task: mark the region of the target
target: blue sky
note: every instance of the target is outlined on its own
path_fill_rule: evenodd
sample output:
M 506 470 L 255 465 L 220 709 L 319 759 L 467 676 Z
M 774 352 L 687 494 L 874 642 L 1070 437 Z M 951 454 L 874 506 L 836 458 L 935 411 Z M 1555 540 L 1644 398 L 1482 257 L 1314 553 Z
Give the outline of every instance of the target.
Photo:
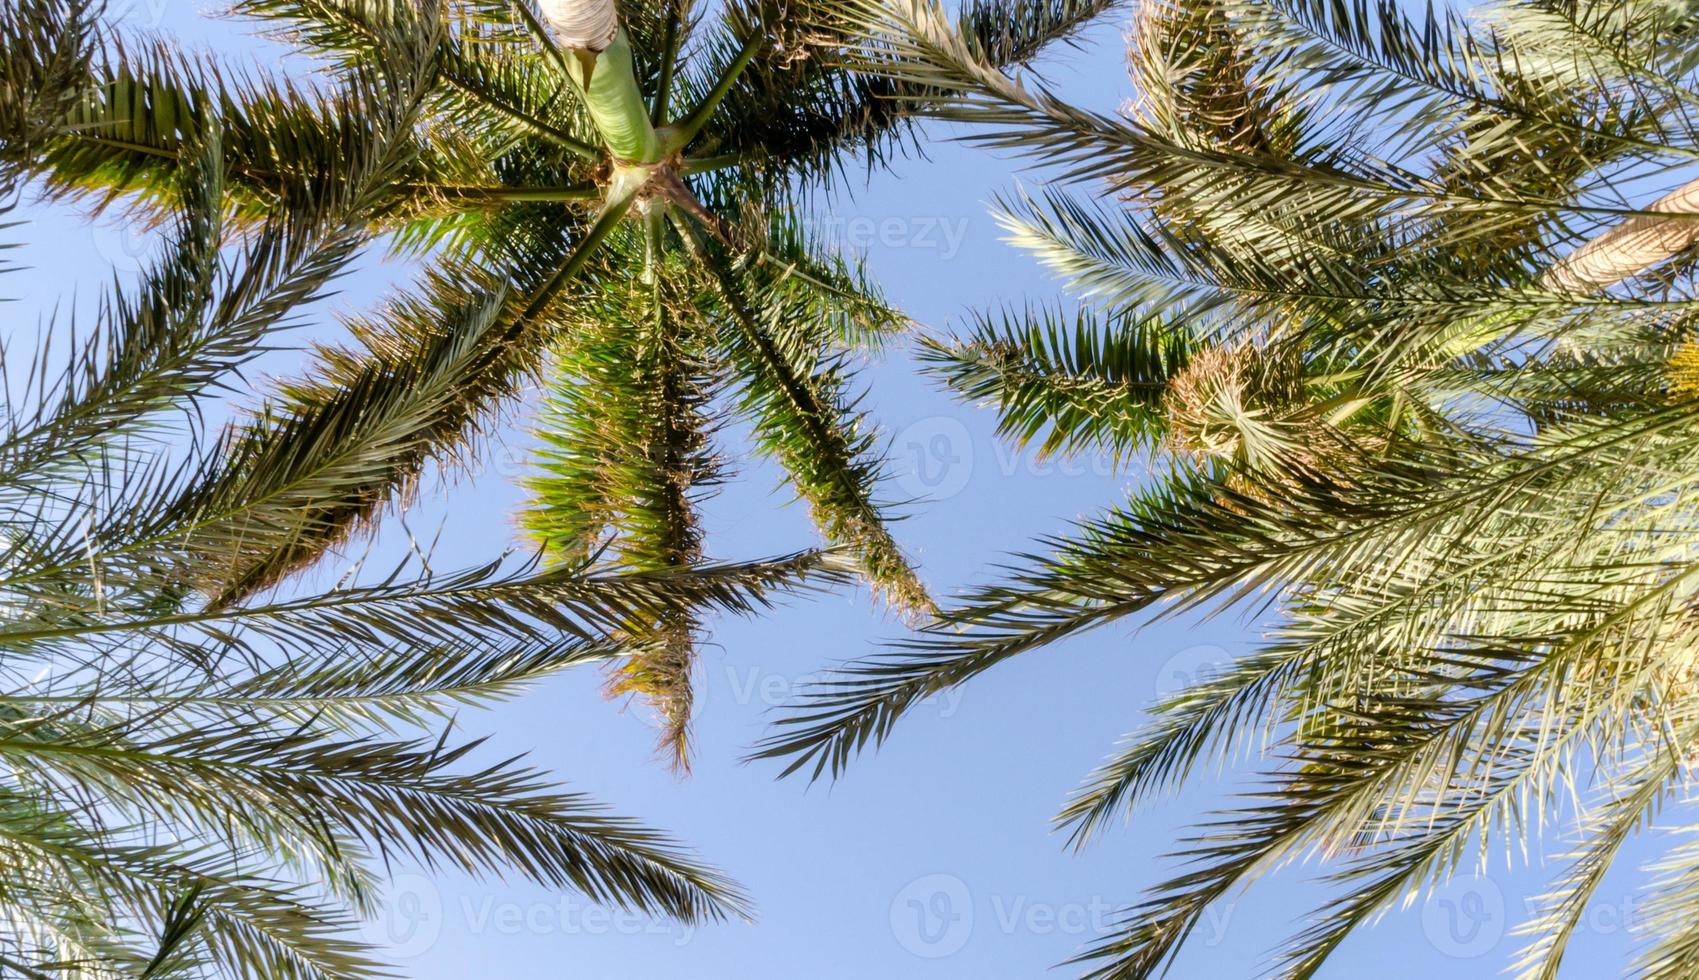
M 524 884 L 432 877 L 398 867 L 389 915 L 369 928 L 408 977 L 461 978 L 499 970 L 512 977 L 970 978 L 1038 975 L 1076 950 L 1173 865 L 1161 859 L 1187 821 L 1226 803 L 1233 779 L 1211 775 L 1081 855 L 1067 853 L 1047 822 L 1064 798 L 1157 694 L 1255 642 L 1255 625 L 1233 617 L 1173 619 L 1137 632 L 1115 627 L 1025 656 L 912 713 L 882 752 L 862 758 L 837 785 L 776 780 L 776 765 L 739 762 L 782 704 L 819 672 L 901 634 L 901 626 L 857 592 L 792 603 L 764 620 L 717 622 L 701 668 L 694 776 L 676 779 L 651 754 L 655 733 L 642 712 L 603 700 L 596 670 L 563 676 L 514 703 L 459 719 L 463 734 L 491 734 L 491 755 L 521 753 L 618 810 L 675 832 L 745 884 L 759 905 L 759 921 L 693 929 L 607 911 Z M 868 405 L 890 438 L 896 494 L 921 497 L 897 530 L 939 595 L 993 577 L 992 563 L 1124 494 L 1141 472 L 1099 460 L 1039 462 L 994 440 L 992 413 L 953 402 L 899 350 L 867 369 Z M 960 145 L 931 141 L 925 153 L 824 209 L 818 230 L 866 257 L 892 297 L 929 330 L 948 331 L 969 308 L 1055 299 L 1057 285 L 999 238 L 984 202 L 1018 178 L 1013 164 Z M 1462 878 L 1347 942 L 1326 977 L 1496 976 L 1521 942 L 1510 934 L 1542 876 L 1508 869 L 1501 855 L 1487 878 Z M 0 284 L 16 298 L 7 330 L 74 292 L 90 298 L 111 265 L 132 272 L 147 243 L 109 218 L 94 229 L 65 213 L 27 207 L 21 259 L 36 270 Z M 511 524 L 527 439 L 517 430 L 491 451 L 484 470 L 427 498 L 407 514 L 407 528 L 424 541 L 441 534 L 432 562 L 439 568 L 480 563 L 519 541 Z M 1250 977 L 1325 893 L 1307 882 L 1314 865 L 1275 873 L 1206 918 L 1175 976 Z M 790 504 L 773 466 L 737 458 L 742 477 L 706 506 L 709 553 L 717 559 L 750 558 L 808 547 L 815 541 L 802 508 Z M 158 30 L 241 63 L 269 64 L 272 50 L 200 15 L 186 0 L 113 0 L 131 31 Z M 1122 15 L 1103 22 L 1084 51 L 1061 51 L 1046 64 L 1057 89 L 1105 111 L 1130 93 L 1120 65 Z M 1635 875 L 1617 870 L 1577 940 L 1565 976 L 1613 974 L 1629 945 Z M 331 310 L 356 309 L 406 277 L 406 267 L 370 260 L 288 343 L 335 337 Z M 392 520 L 375 548 L 378 555 L 401 555 L 406 535 Z M 285 352 L 261 366 L 281 374 L 299 359 Z M 734 429 L 727 454 L 745 450 Z

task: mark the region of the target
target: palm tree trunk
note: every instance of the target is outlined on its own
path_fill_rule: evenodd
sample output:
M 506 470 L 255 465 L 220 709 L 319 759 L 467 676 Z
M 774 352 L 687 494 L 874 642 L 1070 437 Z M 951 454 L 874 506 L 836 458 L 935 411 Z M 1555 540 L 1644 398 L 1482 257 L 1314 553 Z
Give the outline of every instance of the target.
M 1699 180 L 1694 180 L 1657 201 L 1646 210 L 1684 215 L 1678 219 L 1641 215 L 1628 219 L 1580 247 L 1548 271 L 1542 281 L 1547 288 L 1562 292 L 1591 293 L 1609 287 L 1677 253 L 1699 241 Z
M 631 48 L 619 21 L 614 0 L 541 0 L 541 13 L 560 44 L 576 56 L 577 71 L 570 74 L 606 147 L 619 162 L 650 164 L 659 162 L 663 155 L 661 142 L 650 119 L 647 103 L 636 81 Z

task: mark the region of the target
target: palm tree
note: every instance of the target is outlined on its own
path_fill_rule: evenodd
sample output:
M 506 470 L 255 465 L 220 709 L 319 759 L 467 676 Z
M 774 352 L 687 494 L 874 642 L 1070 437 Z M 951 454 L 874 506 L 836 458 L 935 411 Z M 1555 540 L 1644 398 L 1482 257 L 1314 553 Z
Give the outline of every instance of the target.
M 1578 0 L 1495 2 L 1463 14 L 1321 0 L 1155 0 L 1140 7 L 1130 57 L 1137 97 L 1117 116 L 1086 111 L 988 64 L 930 0 L 842 0 L 838 15 L 862 41 L 856 67 L 932 91 L 930 113 L 983 128 L 975 139 L 1052 164 L 1097 201 L 1058 188 L 1002 203 L 1009 231 L 1089 299 L 1087 310 L 983 313 L 971 335 L 930 344 L 940 375 L 963 395 L 997 404 L 1006 434 L 1050 452 L 1154 453 L 1164 465 L 1132 499 L 1025 557 L 1012 582 L 975 591 L 920 636 L 824 685 L 760 750 L 817 776 L 839 773 L 859 750 L 882 741 L 910 705 L 1020 654 L 1101 625 L 1213 607 L 1268 611 L 1258 649 L 1162 703 L 1064 807 L 1057 821 L 1077 846 L 1203 769 L 1258 749 L 1253 792 L 1200 827 L 1175 857 L 1185 864 L 1077 958 L 1092 977 L 1145 977 L 1167 967 L 1210 904 L 1296 856 L 1323 854 L 1335 897 L 1304 919 L 1273 972 L 1311 977 L 1352 931 L 1468 864 L 1519 851 L 1547 826 L 1565 828 L 1573 846 L 1530 922 L 1514 967 L 1520 977 L 1554 977 L 1584 912 L 1625 842 L 1661 815 L 1677 841 L 1651 872 L 1639 976 L 1699 975 L 1699 856 L 1691 807 L 1699 714 L 1694 678 L 1699 590 L 1699 351 L 1692 165 L 1699 152 L 1696 21 L 1688 5 Z
M 207 445 L 200 413 L 277 329 L 346 269 L 369 230 L 369 210 L 416 148 L 411 136 L 429 50 L 397 35 L 315 107 L 342 134 L 341 155 L 276 183 L 264 218 L 236 226 L 221 127 L 205 127 L 183 144 L 160 256 L 133 284 L 111 287 L 91 323 L 51 322 L 34 353 L 11 327 L 0 362 L 9 384 L 0 424 L 0 971 L 10 976 L 344 978 L 388 975 L 348 928 L 375 911 L 377 870 L 398 858 L 484 877 L 514 874 L 622 907 L 699 922 L 746 913 L 738 888 L 663 835 L 610 813 L 517 759 L 468 766 L 479 742 L 452 743 L 449 719 L 461 707 L 504 699 L 560 669 L 635 655 L 649 626 L 692 608 L 748 612 L 789 591 L 843 581 L 835 560 L 808 553 L 770 562 L 659 573 L 501 562 L 452 574 L 397 569 L 380 581 L 234 601 L 205 592 L 207 556 L 287 540 L 297 527 L 291 509 L 324 463 L 303 458 L 294 469 L 241 443 L 242 432 Z M 91 87 L 111 74 L 89 4 L 23 0 L 0 11 L 0 199 L 12 202 L 41 152 L 71 137 Z M 219 80 L 183 66 L 177 81 L 216 94 Z M 303 455 L 337 447 L 327 434 L 294 442 Z
M 421 88 L 410 160 L 369 208 L 367 230 L 431 262 L 418 287 L 353 323 L 354 347 L 325 351 L 311 377 L 286 386 L 243 430 L 230 466 L 287 465 L 305 439 L 336 438 L 338 465 L 298 499 L 291 529 L 238 551 L 217 553 L 217 593 L 241 598 L 313 562 L 414 486 L 431 462 L 460 458 L 532 379 L 543 379 L 539 471 L 524 521 L 553 561 L 572 565 L 596 556 L 641 570 L 690 567 L 703 557 L 696 505 L 726 475 L 714 438 L 728 417 L 747 422 L 757 450 L 779 461 L 829 543 L 848 549 L 868 582 L 898 610 L 924 618 L 934 606 L 889 529 L 877 437 L 854 392 L 853 360 L 906 326 L 857 269 L 814 240 L 804 219 L 810 201 L 839 186 L 854 157 L 879 166 L 910 143 L 906 119 L 921 90 L 839 65 L 835 32 L 801 16 L 802 3 L 736 0 L 706 16 L 687 0 L 559 3 L 457 0 L 418 5 L 339 0 L 243 0 L 234 10 L 274 26 L 279 36 L 340 72 L 359 69 L 388 34 L 429 40 L 430 82 Z M 272 207 L 274 180 L 340 154 L 339 133 L 304 91 L 231 81 L 217 94 L 183 86 L 179 58 L 157 50 L 118 61 L 106 95 L 80 111 L 78 127 L 46 155 L 47 174 L 59 192 L 151 207 L 170 199 L 183 137 L 216 119 L 225 130 L 234 210 L 255 221 Z M 967 6 L 959 20 L 981 55 L 995 65 L 1025 62 L 1052 40 L 1066 39 L 1110 0 L 984 0 Z M 662 748 L 684 765 L 696 620 L 683 610 L 655 631 L 650 652 L 621 661 L 610 687 L 652 698 L 667 721 Z

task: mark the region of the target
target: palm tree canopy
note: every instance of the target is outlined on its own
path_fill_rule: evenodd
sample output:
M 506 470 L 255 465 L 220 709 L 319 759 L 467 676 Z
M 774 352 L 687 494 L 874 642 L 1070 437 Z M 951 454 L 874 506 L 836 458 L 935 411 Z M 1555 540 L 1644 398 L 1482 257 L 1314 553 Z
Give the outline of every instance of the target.
M 908 120 L 925 88 L 849 69 L 837 55 L 843 31 L 793 4 L 738 0 L 702 17 L 690 4 L 627 4 L 609 38 L 609 4 L 452 0 L 422 5 L 336 0 L 243 0 L 234 12 L 262 20 L 292 45 L 332 64 L 335 78 L 367 73 L 389 43 L 417 53 L 418 79 L 391 92 L 392 139 L 406 150 L 363 206 L 360 234 L 429 260 L 417 286 L 350 322 L 353 345 L 324 351 L 311 374 L 286 385 L 228 439 L 227 473 L 271 472 L 297 503 L 286 524 L 208 544 L 210 588 L 226 601 L 254 594 L 370 525 L 436 461 L 461 460 L 530 381 L 543 381 L 539 465 L 525 522 L 553 560 L 570 566 L 596 554 L 629 569 L 681 569 L 703 559 L 695 506 L 727 472 L 714 441 L 725 420 L 747 422 L 757 451 L 779 461 L 828 543 L 846 549 L 874 589 L 901 613 L 924 619 L 935 606 L 890 529 L 879 438 L 859 402 L 853 363 L 907 325 L 859 269 L 812 238 L 802 211 L 811 195 L 835 186 L 850 158 L 882 164 L 910 140 Z M 47 149 L 42 173 L 55 192 L 151 209 L 174 199 L 185 145 L 212 127 L 222 131 L 233 220 L 251 225 L 275 209 L 286 177 L 321 193 L 340 193 L 351 134 L 377 121 L 285 83 L 221 77 L 162 49 L 134 49 L 115 55 L 106 81 L 72 113 L 77 125 Z M 960 22 L 989 61 L 1021 64 L 1109 7 L 1107 0 L 987 0 L 967 6 Z M 652 657 L 630 660 L 611 688 L 650 697 L 669 721 L 662 747 L 684 764 L 696 622 L 684 615 L 671 620 Z M 303 459 L 333 463 L 309 474 Z M 302 453 L 322 440 L 337 451 Z
M 272 456 L 233 431 L 222 442 L 199 430 L 200 408 L 229 387 L 275 329 L 343 272 L 371 232 L 372 210 L 394 176 L 416 164 L 414 88 L 430 52 L 396 36 L 317 109 L 338 128 L 340 154 L 273 182 L 263 217 L 244 213 L 223 126 L 196 128 L 179 146 L 160 255 L 134 282 L 112 285 L 90 322 L 51 321 L 33 352 L 11 331 L 0 358 L 10 385 L 0 415 L 0 973 L 24 976 L 346 978 L 385 975 L 377 955 L 349 933 L 373 909 L 378 867 L 398 858 L 479 876 L 517 875 L 618 906 L 697 922 L 748 914 L 739 889 L 667 836 L 610 812 L 520 760 L 472 763 L 478 742 L 452 743 L 448 720 L 458 708 L 504 699 L 569 666 L 641 657 L 655 624 L 696 609 L 748 613 L 787 593 L 841 583 L 840 562 L 812 552 L 751 564 L 651 571 L 501 561 L 459 572 L 421 575 L 402 567 L 376 583 L 233 597 L 217 573 L 240 548 L 280 547 L 294 538 L 299 503 L 347 449 L 335 427 L 294 434 L 294 455 Z M 42 156 L 87 135 L 80 121 L 117 72 L 89 5 L 24 0 L 0 10 L 0 200 L 11 202 Z M 171 77 L 187 91 L 220 92 L 218 76 L 181 64 Z
M 838 774 L 860 750 L 884 740 L 912 704 L 1023 653 L 1098 626 L 1206 608 L 1268 609 L 1261 648 L 1162 703 L 1070 800 L 1057 820 L 1077 845 L 1245 745 L 1262 749 L 1254 792 L 1204 823 L 1175 856 L 1185 870 L 1157 886 L 1078 961 L 1093 978 L 1159 974 L 1212 904 L 1267 870 L 1317 852 L 1337 893 L 1280 952 L 1278 976 L 1311 977 L 1352 931 L 1469 862 L 1512 851 L 1549 822 L 1569 828 L 1575 845 L 1528 926 L 1517 974 L 1550 978 L 1621 845 L 1660 813 L 1691 834 L 1695 631 L 1699 377 L 1691 195 L 1699 20 L 1689 4 L 1531 0 L 1491 3 L 1463 14 L 1305 0 L 1157 0 L 1140 6 L 1129 57 L 1137 95 L 1120 114 L 1092 113 L 988 61 L 933 0 L 841 0 L 838 23 L 861 41 L 854 66 L 930 92 L 926 112 L 977 127 L 973 139 L 1059 168 L 1061 185 L 999 202 L 1005 228 L 1089 300 L 1087 313 L 1038 308 L 983 315 L 970 335 L 929 343 L 936 370 L 963 395 L 996 404 L 1007 435 L 1051 452 L 1156 453 L 1164 468 L 1129 501 L 1019 559 L 1012 580 L 970 593 L 932 628 L 822 685 L 759 751 L 817 777 Z M 1652 873 L 1647 943 L 1636 975 L 1678 978 L 1699 973 L 1699 849 L 1678 844 Z

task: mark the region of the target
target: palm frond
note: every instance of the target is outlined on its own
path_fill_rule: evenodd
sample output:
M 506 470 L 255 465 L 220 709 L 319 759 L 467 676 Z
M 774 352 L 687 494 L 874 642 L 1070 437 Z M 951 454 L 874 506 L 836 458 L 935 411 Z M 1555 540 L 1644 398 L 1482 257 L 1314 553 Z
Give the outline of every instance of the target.
M 1158 439 L 1165 426 L 1161 402 L 1172 378 L 1186 366 L 1188 352 L 1195 344 L 1183 328 L 1152 318 L 1121 316 L 1107 322 L 1087 308 L 1076 312 L 1072 324 L 1061 310 L 1033 309 L 977 315 L 975 332 L 957 341 L 926 340 L 920 357 L 959 396 L 999 408 L 999 434 L 1019 445 L 1036 444 L 1042 454 L 1099 451 L 1119 459 Z
M 843 358 L 808 330 L 817 293 L 787 281 L 780 270 L 744 262 L 714 250 L 688 225 L 680 230 L 691 238 L 711 275 L 727 316 L 719 343 L 740 372 L 742 385 L 740 411 L 753 422 L 759 446 L 782 461 L 799 495 L 807 500 L 824 537 L 854 554 L 870 584 L 893 606 L 910 615 L 925 616 L 934 608 L 931 598 L 889 531 L 887 514 L 874 495 L 880 474 L 873 433 L 844 391 Z

